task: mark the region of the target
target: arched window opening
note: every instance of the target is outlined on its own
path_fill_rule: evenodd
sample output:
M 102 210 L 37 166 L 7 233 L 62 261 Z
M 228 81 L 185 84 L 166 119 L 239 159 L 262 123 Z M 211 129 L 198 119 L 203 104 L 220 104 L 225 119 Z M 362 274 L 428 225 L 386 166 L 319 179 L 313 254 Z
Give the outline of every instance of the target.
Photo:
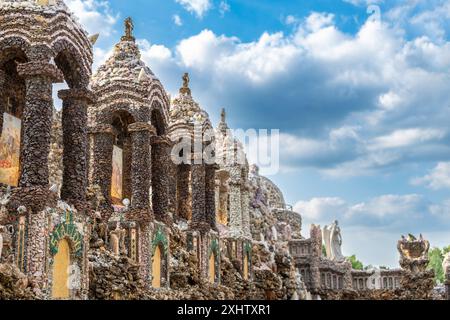
M 131 172 L 132 148 L 131 137 L 128 130 L 128 126 L 135 121 L 127 112 L 116 112 L 113 116 L 112 125 L 114 132 L 114 144 L 112 158 L 111 196 L 113 204 L 118 205 L 122 205 L 122 199 L 131 199 L 132 192 L 131 185 Z
M 25 104 L 26 88 L 24 79 L 20 77 L 17 71 L 17 65 L 27 61 L 25 54 L 21 51 L 16 49 L 11 49 L 1 54 L 4 62 L 0 66 L 0 103 L 0 131 L 1 135 L 0 142 L 0 183 L 14 187 L 18 186 L 21 168 L 20 168 L 22 148 L 22 142 L 23 130 L 22 121 Z

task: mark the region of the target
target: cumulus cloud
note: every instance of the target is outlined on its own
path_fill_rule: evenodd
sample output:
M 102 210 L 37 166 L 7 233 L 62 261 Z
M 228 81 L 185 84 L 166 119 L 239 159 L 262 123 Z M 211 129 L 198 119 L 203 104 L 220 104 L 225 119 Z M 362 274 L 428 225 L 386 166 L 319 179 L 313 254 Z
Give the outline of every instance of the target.
M 114 30 L 113 28 L 119 18 L 119 14 L 114 14 L 110 9 L 108 1 L 96 0 L 66 0 L 65 2 L 69 8 L 74 14 L 75 16 L 90 34 L 101 33 L 101 35 L 107 37 L 111 35 Z
M 413 179 L 412 182 L 413 185 L 424 185 L 431 189 L 435 190 L 444 189 L 450 188 L 450 162 L 440 162 L 429 174 L 423 177 Z
M 181 5 L 188 11 L 191 13 L 197 14 L 195 15 L 200 18 L 204 16 L 204 15 L 212 6 L 212 4 L 210 0 L 174 0 Z
M 317 168 L 326 175 L 340 177 L 376 174 L 393 167 L 417 163 L 450 160 L 446 118 L 450 117 L 450 42 L 428 37 L 425 32 L 411 36 L 406 33 L 402 18 L 394 19 L 395 8 L 391 6 L 380 21 L 367 20 L 354 35 L 344 32 L 337 27 L 334 14 L 314 12 L 303 18 L 288 16 L 285 22 L 294 25 L 292 33 L 265 32 L 253 41 L 245 42 L 232 35 L 219 34 L 207 29 L 181 40 L 173 49 L 161 45 L 141 43 L 144 59 L 173 94 L 179 87 L 179 75 L 186 71 L 190 71 L 194 96 L 213 117 L 218 114 L 221 107 L 227 107 L 230 124 L 238 128 L 253 128 L 282 129 L 281 153 L 282 167 L 293 169 L 306 166 Z M 212 5 L 210 1 L 177 1 L 198 15 L 203 15 Z M 433 7 L 417 11 L 406 10 L 409 17 L 416 16 L 421 12 L 444 9 L 446 5 L 436 0 Z M 365 1 L 353 1 L 355 5 L 363 5 Z M 335 136 L 340 132 L 347 132 L 345 136 Z
M 450 205 L 450 201 L 446 200 L 440 203 L 434 203 L 430 201 L 422 195 L 416 194 L 396 195 L 398 194 L 388 194 L 371 198 L 367 201 L 356 203 L 350 203 L 339 197 L 335 197 L 313 198 L 306 201 L 302 200 L 297 202 L 294 207 L 295 211 L 300 213 L 304 219 L 306 225 L 313 223 L 322 224 L 327 224 L 338 219 L 345 228 L 356 227 L 365 227 L 382 228 L 391 232 L 403 233 L 412 232 L 432 232 L 442 230 L 446 230 L 449 226 L 448 218 Z

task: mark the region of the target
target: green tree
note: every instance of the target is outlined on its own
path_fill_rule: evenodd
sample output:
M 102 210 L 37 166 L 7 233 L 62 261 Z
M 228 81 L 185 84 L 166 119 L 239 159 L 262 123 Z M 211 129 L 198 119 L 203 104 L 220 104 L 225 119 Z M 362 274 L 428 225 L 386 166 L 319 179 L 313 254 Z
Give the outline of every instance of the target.
M 358 260 L 357 261 L 356 255 L 352 255 L 352 256 L 347 258 L 351 263 L 352 264 L 352 268 L 356 270 L 364 270 L 364 266 L 362 262 Z
M 325 245 L 322 245 L 322 254 L 325 258 L 327 255 L 326 249 Z
M 429 251 L 429 262 L 428 269 L 430 270 L 434 270 L 435 274 L 435 279 L 436 283 L 443 283 L 445 279 L 444 278 L 444 271 L 442 266 L 444 258 L 444 255 L 448 252 L 450 252 L 450 246 L 442 249 L 438 248 L 434 248 Z

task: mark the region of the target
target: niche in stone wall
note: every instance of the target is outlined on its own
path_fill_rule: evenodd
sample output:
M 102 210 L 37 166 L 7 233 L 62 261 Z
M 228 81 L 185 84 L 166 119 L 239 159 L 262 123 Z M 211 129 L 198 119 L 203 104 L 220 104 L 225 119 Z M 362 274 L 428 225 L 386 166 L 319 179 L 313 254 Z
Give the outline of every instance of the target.
M 113 148 L 112 161 L 111 192 L 111 198 L 114 205 L 122 206 L 122 200 L 126 198 L 131 200 L 131 164 L 132 150 L 131 137 L 128 131 L 128 126 L 134 122 L 130 114 L 124 111 L 119 111 L 114 113 L 113 117 L 112 126 L 113 126 L 115 139 Z
M 70 296 L 70 290 L 68 285 L 69 281 L 69 270 L 71 263 L 70 259 L 71 253 L 69 242 L 65 239 L 61 239 L 58 244 L 58 253 L 54 256 L 53 265 L 53 272 L 52 299 L 68 299 Z
M 252 248 L 251 243 L 247 242 L 246 242 L 244 243 L 243 244 L 243 276 L 244 280 L 248 280 L 250 277 L 251 264 L 251 260 Z
M 158 226 L 154 237 L 152 243 L 152 288 L 158 288 L 165 287 L 167 283 L 168 267 L 168 242 L 167 237 L 163 230 L 161 226 Z
M 220 265 L 219 261 L 220 257 L 220 251 L 219 244 L 217 239 L 212 239 L 211 242 L 209 250 L 208 261 L 208 279 L 210 283 L 218 283 L 220 278 Z
M 22 119 L 25 102 L 26 87 L 25 82 L 18 74 L 17 69 L 17 64 L 27 62 L 25 54 L 19 49 L 10 48 L 0 53 L 0 72 L 4 74 L 4 82 L 0 89 L 0 131 L 1 135 L 0 140 L 0 183 L 14 187 L 18 185 L 20 174 L 21 138 L 22 136 Z

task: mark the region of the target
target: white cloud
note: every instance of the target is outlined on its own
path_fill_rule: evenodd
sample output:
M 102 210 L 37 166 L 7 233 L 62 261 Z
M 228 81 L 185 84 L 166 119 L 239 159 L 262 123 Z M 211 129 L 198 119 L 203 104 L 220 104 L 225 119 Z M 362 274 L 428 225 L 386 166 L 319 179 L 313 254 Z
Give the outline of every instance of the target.
M 299 213 L 305 218 L 309 221 L 324 221 L 336 219 L 343 214 L 344 214 L 347 209 L 347 205 L 345 201 L 339 198 L 335 197 L 329 198 L 314 198 L 308 201 L 300 201 L 296 203 L 294 207 L 294 211 Z
M 404 147 L 409 146 L 416 145 L 420 143 L 427 142 L 433 140 L 439 140 L 443 138 L 446 133 L 444 130 L 434 129 L 426 129 L 414 128 L 412 129 L 407 129 L 397 130 L 385 136 L 375 138 L 371 144 L 370 148 L 375 149 L 383 149 Z
M 450 188 L 450 162 L 442 162 L 437 164 L 437 166 L 427 175 L 421 178 L 416 178 L 412 180 L 412 185 L 424 185 L 431 189 L 436 190 Z
M 174 0 L 181 5 L 188 11 L 191 13 L 195 13 L 199 18 L 203 17 L 206 12 L 212 7 L 210 0 Z
M 180 26 L 184 25 L 183 24 L 181 17 L 179 15 L 175 14 L 172 18 L 174 23 L 176 24 L 174 25 Z
M 100 33 L 104 37 L 110 36 L 113 32 L 113 28 L 119 18 L 119 14 L 113 14 L 107 1 L 99 0 L 66 0 L 65 2 L 74 15 L 90 34 Z
M 219 7 L 219 11 L 221 16 L 224 17 L 225 14 L 230 11 L 231 8 L 227 1 L 223 0 L 222 2 L 221 0 Z

